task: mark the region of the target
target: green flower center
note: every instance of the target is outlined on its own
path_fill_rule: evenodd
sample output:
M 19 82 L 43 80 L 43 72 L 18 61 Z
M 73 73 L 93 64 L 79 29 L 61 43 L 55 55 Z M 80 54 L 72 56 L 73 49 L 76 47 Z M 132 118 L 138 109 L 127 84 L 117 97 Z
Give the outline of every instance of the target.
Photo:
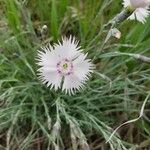
M 66 63 L 65 62 L 62 66 L 65 71 L 68 67 L 68 64 Z

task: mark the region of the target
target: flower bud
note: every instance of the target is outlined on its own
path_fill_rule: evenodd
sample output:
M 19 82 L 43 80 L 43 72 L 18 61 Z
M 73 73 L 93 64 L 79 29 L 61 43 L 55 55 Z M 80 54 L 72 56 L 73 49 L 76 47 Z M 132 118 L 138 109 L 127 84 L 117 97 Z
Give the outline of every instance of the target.
M 121 37 L 121 33 L 117 28 L 113 28 L 111 31 L 112 36 L 118 39 L 122 38 Z
M 82 149 L 85 150 L 90 150 L 90 148 L 87 142 L 85 140 L 82 146 Z

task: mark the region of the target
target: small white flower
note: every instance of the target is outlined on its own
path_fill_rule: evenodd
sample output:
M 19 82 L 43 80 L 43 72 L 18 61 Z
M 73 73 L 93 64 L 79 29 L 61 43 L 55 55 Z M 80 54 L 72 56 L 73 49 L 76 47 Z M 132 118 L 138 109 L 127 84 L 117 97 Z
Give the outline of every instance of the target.
M 125 8 L 129 7 L 130 9 L 134 10 L 133 13 L 129 18 L 129 19 L 133 20 L 137 19 L 139 21 L 143 23 L 145 23 L 146 19 L 147 18 L 149 14 L 149 10 L 150 0 L 123 0 L 123 4 Z
M 37 70 L 39 71 L 40 78 L 45 85 L 46 83 L 48 87 L 49 85 L 51 89 L 53 88 L 56 90 L 60 89 L 60 88 L 67 93 L 72 94 L 77 90 L 78 90 L 83 87 L 83 86 L 85 82 L 89 77 L 89 76 L 93 69 L 93 65 L 90 61 L 90 59 L 86 59 L 87 54 L 83 54 L 81 49 L 82 48 L 78 46 L 78 41 L 75 40 L 75 38 L 71 37 L 69 39 L 65 38 L 62 39 L 62 42 L 58 42 L 58 44 L 56 44 L 52 47 L 49 43 L 49 46 L 47 47 L 42 48 L 42 52 L 40 49 L 38 52 L 38 62 L 37 64 L 41 67 Z

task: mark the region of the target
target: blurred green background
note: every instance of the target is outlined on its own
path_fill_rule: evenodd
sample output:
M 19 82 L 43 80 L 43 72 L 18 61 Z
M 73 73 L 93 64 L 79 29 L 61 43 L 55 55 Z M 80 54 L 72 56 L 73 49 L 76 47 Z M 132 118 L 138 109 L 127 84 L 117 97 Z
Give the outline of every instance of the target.
M 150 121 L 149 117 L 150 107 L 150 102 L 148 101 L 146 105 L 143 117 L 136 122 L 123 126 L 118 132 L 119 135 L 114 136 L 108 144 L 106 142 L 113 130 L 122 123 L 128 120 L 138 117 L 143 102 L 147 97 L 149 100 L 150 89 L 150 65 L 125 55 L 114 55 L 114 52 L 141 54 L 146 56 L 150 56 L 150 16 L 144 25 L 135 21 L 131 21 L 127 20 L 116 27 L 121 31 L 122 36 L 119 40 L 112 38 L 103 46 L 108 30 L 104 27 L 108 22 L 122 10 L 122 0 L 0 0 L 0 150 L 81 150 L 136 150 L 141 149 L 149 150 L 150 146 Z M 60 91 L 56 92 L 47 88 L 38 81 L 36 74 L 37 68 L 35 58 L 40 47 L 49 43 L 57 42 L 63 36 L 70 36 L 71 34 L 79 40 L 82 47 L 90 59 L 97 58 L 93 62 L 96 66 L 95 72 L 86 85 L 85 89 L 72 96 L 66 95 Z M 44 24 L 48 27 L 43 29 Z

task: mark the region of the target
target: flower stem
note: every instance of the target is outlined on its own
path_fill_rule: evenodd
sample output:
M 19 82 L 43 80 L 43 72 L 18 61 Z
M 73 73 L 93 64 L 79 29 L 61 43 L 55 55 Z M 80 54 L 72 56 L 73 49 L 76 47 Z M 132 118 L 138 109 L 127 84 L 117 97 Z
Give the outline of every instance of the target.
M 117 24 L 122 22 L 128 18 L 133 12 L 131 9 L 125 8 L 127 9 L 125 9 L 115 17 L 112 21 L 112 23 L 113 23 Z

